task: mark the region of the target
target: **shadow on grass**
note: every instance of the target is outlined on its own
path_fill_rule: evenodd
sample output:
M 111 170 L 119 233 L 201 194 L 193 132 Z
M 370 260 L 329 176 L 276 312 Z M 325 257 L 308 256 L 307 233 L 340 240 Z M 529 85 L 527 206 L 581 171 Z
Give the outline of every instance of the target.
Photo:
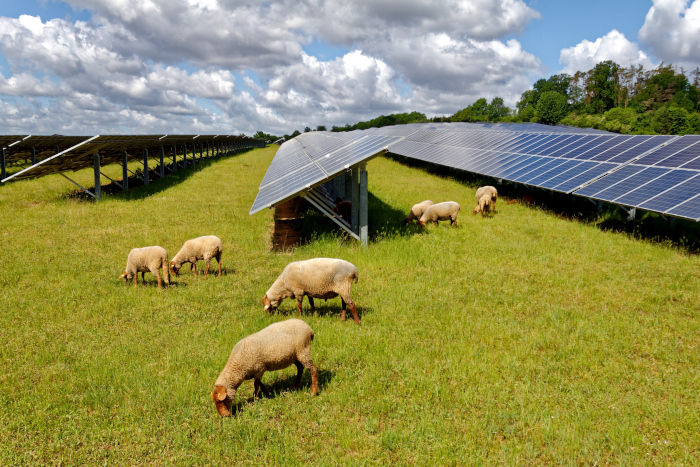
M 313 315 L 321 317 L 332 316 L 339 319 L 342 314 L 342 308 L 340 298 L 330 299 L 330 302 L 320 299 L 314 299 L 315 311 L 312 311 L 308 303 L 308 296 L 302 303 L 301 317 Z M 284 309 L 277 309 L 275 313 L 285 316 L 296 318 L 297 313 L 296 304 L 296 300 L 292 299 L 290 301 L 294 304 L 294 308 Z M 364 308 L 355 304 L 358 315 L 361 321 L 365 310 Z M 347 308 L 346 315 L 346 321 L 352 323 L 353 321 L 352 314 L 348 306 Z
M 292 391 L 306 392 L 310 395 L 311 387 L 311 377 L 309 371 L 305 369 L 303 373 L 299 389 L 294 389 L 294 384 L 296 380 L 296 374 L 279 379 L 266 386 L 270 394 L 266 396 L 260 391 L 258 395 L 244 400 L 239 399 L 231 408 L 231 416 L 236 416 L 238 413 L 243 411 L 245 406 L 255 403 L 258 399 L 273 399 Z M 334 371 L 318 368 L 318 388 L 319 394 L 323 392 L 335 375 Z M 243 383 L 253 385 L 253 379 Z
M 627 214 L 619 206 L 605 203 L 602 212 L 598 212 L 597 206 L 586 198 L 538 189 L 531 190 L 521 185 L 520 188 L 510 183 L 498 184 L 493 178 L 456 169 L 416 160 L 392 154 L 387 157 L 403 165 L 421 170 L 432 175 L 452 179 L 473 189 L 486 185 L 493 185 L 497 187 L 499 194 L 497 209 L 501 210 L 508 200 L 517 199 L 519 204 L 525 204 L 535 209 L 539 209 L 567 220 L 591 224 L 603 231 L 622 233 L 639 240 L 660 244 L 692 254 L 700 254 L 700 226 L 695 222 L 676 218 L 673 225 L 656 213 L 637 210 L 636 220 L 627 220 Z
M 122 200 L 139 200 L 149 197 L 178 185 L 200 171 L 219 161 L 238 156 L 252 150 L 253 148 L 242 150 L 227 156 L 220 156 L 209 159 L 198 159 L 193 163 L 189 158 L 187 168 L 179 166 L 176 172 L 169 171 L 173 163 L 166 164 L 165 175 L 162 179 L 159 174 L 159 167 L 149 169 L 149 184 L 144 186 L 142 176 L 130 176 L 128 180 L 129 189 L 125 191 L 114 182 L 101 185 L 102 196 Z M 63 199 L 93 201 L 93 197 L 78 188 L 60 196 Z M 149 164 L 154 161 L 149 160 Z

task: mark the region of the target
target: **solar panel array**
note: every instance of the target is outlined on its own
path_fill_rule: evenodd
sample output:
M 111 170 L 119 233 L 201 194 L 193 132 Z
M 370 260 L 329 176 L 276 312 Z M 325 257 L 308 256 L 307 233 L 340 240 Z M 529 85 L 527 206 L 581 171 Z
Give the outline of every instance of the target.
M 251 209 L 250 214 L 290 198 L 375 155 L 385 147 L 390 153 L 527 185 L 695 220 L 700 218 L 700 136 L 683 136 L 619 135 L 598 130 L 534 124 L 429 123 L 402 125 L 342 133 L 317 132 L 307 133 L 284 143 L 273 160 L 260 186 L 260 191 Z
M 259 147 L 264 146 L 264 141 L 243 136 L 223 135 L 100 135 L 91 137 L 87 136 L 0 136 L 0 142 L 5 149 L 7 163 L 26 161 L 33 157 L 37 163 L 3 180 L 30 178 L 68 171 L 74 171 L 93 167 L 94 155 L 99 152 L 101 166 L 122 162 L 123 153 L 127 152 L 127 160 L 143 160 L 143 150 L 148 149 L 150 156 L 155 156 L 163 146 L 168 152 L 171 147 L 186 145 L 190 151 L 194 151 L 194 146 L 215 149 L 223 143 L 236 148 Z

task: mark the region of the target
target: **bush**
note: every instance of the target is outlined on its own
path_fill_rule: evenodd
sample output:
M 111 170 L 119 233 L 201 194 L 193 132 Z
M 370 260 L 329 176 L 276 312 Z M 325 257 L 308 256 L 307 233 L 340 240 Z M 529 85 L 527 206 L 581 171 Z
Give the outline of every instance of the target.
M 568 104 L 565 96 L 555 91 L 548 91 L 543 93 L 542 93 L 537 103 L 536 108 L 538 118 L 541 123 L 553 125 L 558 123 L 566 117 L 568 110 Z

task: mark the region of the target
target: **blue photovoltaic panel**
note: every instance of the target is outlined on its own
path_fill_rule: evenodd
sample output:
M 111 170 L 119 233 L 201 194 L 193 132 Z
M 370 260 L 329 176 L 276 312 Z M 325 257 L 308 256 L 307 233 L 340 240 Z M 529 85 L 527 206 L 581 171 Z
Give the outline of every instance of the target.
M 651 198 L 638 206 L 642 209 L 664 213 L 671 209 L 700 194 L 700 176 L 695 172 L 695 177 L 687 181 L 676 186 L 672 189 L 662 193 L 657 193 L 655 197 Z
M 695 196 L 687 201 L 673 208 L 669 209 L 666 213 L 674 216 L 683 217 L 697 221 L 700 217 L 700 196 Z
M 575 144 L 579 141 L 585 137 L 582 135 L 575 135 L 567 138 L 552 145 L 548 148 L 544 150 L 540 150 L 537 155 L 549 156 L 554 155 L 552 154 L 561 149 Z
M 626 163 L 642 155 L 659 146 L 672 140 L 677 137 L 671 136 L 636 136 L 635 139 L 639 138 L 644 140 L 642 142 L 630 149 L 612 158 L 608 159 L 608 162 L 619 163 Z
M 610 164 L 600 163 L 600 164 L 584 161 L 582 164 L 558 176 L 546 181 L 542 186 L 559 192 L 569 193 L 584 184 L 602 175 L 616 167 L 614 164 Z
M 537 182 L 535 180 L 547 173 L 551 170 L 555 169 L 561 165 L 566 162 L 566 160 L 560 159 L 550 159 L 544 164 L 540 165 L 533 170 L 518 177 L 516 180 L 517 181 L 531 185 L 537 186 Z
M 568 160 L 533 179 L 527 181 L 527 184 L 538 186 L 541 186 L 549 180 L 560 175 L 568 171 L 583 163 L 580 161 L 572 160 Z
M 629 141 L 633 137 L 625 136 L 621 136 L 617 137 L 614 137 L 603 143 L 593 149 L 588 151 L 588 153 L 581 154 L 577 159 L 584 159 L 594 161 L 603 161 L 609 158 L 601 155 L 605 153 L 605 152 Z
M 653 151 L 634 162 L 641 165 L 647 165 L 651 166 L 656 164 L 678 152 L 683 150 L 695 144 L 698 141 L 689 139 L 687 137 L 683 137 L 669 143 L 663 147 Z
M 599 180 L 592 183 L 577 191 L 575 194 L 588 197 L 594 197 L 597 193 L 609 188 L 627 178 L 632 176 L 641 171 L 643 167 L 631 165 L 623 167 Z
M 565 146 L 561 148 L 556 150 L 549 155 L 553 157 L 560 157 L 573 158 L 567 154 L 575 150 L 593 141 L 598 139 L 601 135 L 582 135 L 580 139 L 574 144 Z
M 564 157 L 577 159 L 582 160 L 588 160 L 598 154 L 598 147 L 605 147 L 603 146 L 615 137 L 601 136 L 600 137 L 570 152 L 563 156 Z
M 534 156 L 529 156 L 523 160 L 505 169 L 500 172 L 500 177 L 509 180 L 514 180 L 514 176 L 524 170 L 533 170 L 527 168 L 542 160 L 542 157 Z
M 663 175 L 615 199 L 616 203 L 635 207 L 643 203 L 647 200 L 680 184 L 697 175 L 697 172 L 681 170 L 674 170 L 669 173 Z
M 635 136 L 627 139 L 626 141 L 616 145 L 607 150 L 601 152 L 597 155 L 591 158 L 590 160 L 601 161 L 606 161 L 618 156 L 624 152 L 628 151 L 637 146 L 649 140 L 652 137 L 644 136 Z
M 524 183 L 528 180 L 535 177 L 540 174 L 543 173 L 551 168 L 564 162 L 562 159 L 542 158 L 537 162 L 529 166 L 524 168 L 520 171 L 511 175 L 510 179 L 514 181 Z
M 608 201 L 613 201 L 617 198 L 639 187 L 644 184 L 669 172 L 668 169 L 650 167 L 648 168 L 644 168 L 637 173 L 629 177 L 610 187 L 595 194 L 592 198 Z

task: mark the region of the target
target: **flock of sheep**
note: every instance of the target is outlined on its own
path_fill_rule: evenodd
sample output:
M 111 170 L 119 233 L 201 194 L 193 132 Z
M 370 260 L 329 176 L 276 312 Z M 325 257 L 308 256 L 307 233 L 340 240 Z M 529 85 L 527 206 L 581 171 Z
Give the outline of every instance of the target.
M 298 371 L 294 388 L 299 388 L 304 368 L 309 369 L 312 380 L 312 396 L 318 393 L 318 370 L 313 361 L 310 347 L 315 334 L 312 328 L 301 319 L 289 319 L 269 326 L 240 340 L 234 347 L 225 366 L 216 381 L 211 395 L 220 416 L 229 416 L 237 388 L 246 380 L 254 379 L 254 395 L 261 391 L 268 396 L 268 389 L 261 383 L 264 372 L 284 369 L 294 364 Z M 346 307 L 350 308 L 355 323 L 360 326 L 360 320 L 350 293 L 352 283 L 358 282 L 358 269 L 351 263 L 342 259 L 321 258 L 289 263 L 262 298 L 263 309 L 271 315 L 285 298 L 296 298 L 297 318 L 301 315 L 303 297 L 307 297 L 312 311 L 316 310 L 313 299 L 329 299 L 340 296 L 342 305 L 341 319 L 345 321 Z M 170 284 L 169 271 L 179 276 L 179 271 L 183 264 L 190 263 L 191 270 L 197 275 L 197 261 L 204 260 L 206 265 L 204 276 L 209 272 L 211 259 L 216 258 L 221 276 L 222 256 L 222 242 L 217 236 L 205 236 L 186 241 L 170 263 L 166 250 L 159 246 L 132 249 L 129 254 L 124 274 L 120 276 L 127 282 L 133 278 L 136 286 L 138 273 L 150 272 L 157 277 L 159 290 L 161 286 L 160 268 L 166 285 Z M 450 220 L 451 225 L 456 226 L 460 205 L 452 201 L 435 204 L 428 200 L 413 206 L 405 222 L 416 220 L 424 227 L 426 223 Z M 478 204 L 472 213 L 489 213 L 492 208 L 495 213 L 497 190 L 490 185 L 477 189 L 476 197 Z

